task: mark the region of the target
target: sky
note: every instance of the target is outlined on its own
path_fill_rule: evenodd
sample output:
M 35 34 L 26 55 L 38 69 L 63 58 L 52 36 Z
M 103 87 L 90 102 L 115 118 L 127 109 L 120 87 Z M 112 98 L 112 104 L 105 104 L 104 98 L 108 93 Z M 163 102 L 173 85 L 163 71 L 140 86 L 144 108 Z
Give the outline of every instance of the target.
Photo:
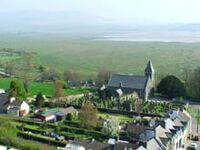
M 77 23 L 92 22 L 114 24 L 129 24 L 127 25 L 141 24 L 145 25 L 152 24 L 163 24 L 186 23 L 200 23 L 200 0 L 0 0 L 0 18 L 4 16 L 4 18 L 7 17 L 7 20 L 3 20 L 6 22 L 8 19 L 9 21 L 16 20 L 26 14 L 30 20 L 33 16 L 34 18 L 34 13 L 37 13 L 37 18 L 39 14 L 44 15 L 48 18 L 49 14 L 63 13 L 62 17 L 68 16 L 70 21 Z M 50 16 L 46 23 L 53 21 Z

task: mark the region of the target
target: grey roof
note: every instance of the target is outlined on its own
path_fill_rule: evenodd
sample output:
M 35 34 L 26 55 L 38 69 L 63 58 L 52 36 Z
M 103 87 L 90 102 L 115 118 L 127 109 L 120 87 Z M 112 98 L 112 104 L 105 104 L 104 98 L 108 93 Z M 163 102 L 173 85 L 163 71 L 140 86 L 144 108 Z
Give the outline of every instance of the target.
M 167 133 L 166 129 L 159 125 L 160 126 L 158 126 L 155 128 L 156 132 L 156 136 L 160 138 L 168 138 L 167 134 L 165 133 Z
M 181 122 L 187 122 L 191 120 L 191 119 L 185 112 L 179 111 L 178 114 L 178 118 L 179 118 Z
M 179 119 L 177 118 L 172 122 L 174 122 L 174 126 L 177 127 L 183 127 L 183 125 Z
M 14 100 L 11 104 L 10 101 L 10 99 L 8 93 L 3 93 L 1 94 L 0 95 L 0 107 L 3 109 L 7 109 L 9 106 L 14 107 L 20 107 L 23 102 L 23 101 Z
M 11 103 L 9 104 L 12 106 L 20 107 L 23 102 L 24 101 L 20 101 L 16 100 Z
M 144 76 L 138 76 L 128 75 L 112 74 L 111 78 L 110 78 L 108 83 L 107 86 L 108 87 L 114 87 L 116 88 L 121 86 L 121 88 L 128 88 L 133 89 L 144 90 L 147 83 L 148 78 Z
M 138 143 L 125 143 L 119 142 L 114 145 L 113 150 L 121 150 L 130 149 L 134 150 L 138 148 L 139 147 Z
M 110 144 L 101 143 L 96 141 L 91 141 L 78 139 L 74 139 L 71 144 L 73 144 L 77 145 L 82 146 L 87 150 L 109 150 L 111 146 Z
M 8 94 L 7 93 L 3 93 L 1 94 L 0 95 L 0 107 L 3 107 L 4 105 L 9 104 L 10 100 Z
M 161 150 L 161 148 L 156 139 L 153 138 L 147 142 L 147 149 L 152 150 Z
M 71 106 L 67 108 L 60 109 L 60 113 L 61 112 L 66 115 L 70 113 L 74 113 L 79 112 L 73 107 Z
M 154 69 L 151 61 L 149 60 L 147 65 L 145 69 L 145 72 L 151 73 L 154 72 Z

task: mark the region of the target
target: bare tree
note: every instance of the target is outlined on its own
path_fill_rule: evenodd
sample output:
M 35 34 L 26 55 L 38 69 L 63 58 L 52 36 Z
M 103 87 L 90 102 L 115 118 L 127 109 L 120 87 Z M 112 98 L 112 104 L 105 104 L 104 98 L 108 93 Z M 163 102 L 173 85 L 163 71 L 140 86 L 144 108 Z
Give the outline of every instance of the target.
M 30 92 L 28 90 L 30 82 L 34 80 L 36 77 L 36 67 L 34 63 L 35 54 L 31 53 L 27 53 L 25 54 L 24 54 L 20 62 L 18 62 L 17 69 L 17 75 L 21 80 L 22 78 L 23 85 L 26 93 Z
M 98 122 L 97 115 L 97 109 L 92 103 L 88 102 L 84 104 L 81 109 L 79 115 L 79 117 L 81 121 L 84 126 L 84 127 L 89 128 L 94 128 L 96 127 Z
M 65 70 L 63 76 L 63 77 L 65 81 L 74 80 L 78 80 L 80 77 L 76 72 L 69 70 Z
M 54 84 L 55 86 L 55 92 L 54 97 L 59 99 L 59 98 L 63 97 L 64 94 L 63 85 L 62 81 L 58 80 L 56 80 Z
M 96 80 L 99 85 L 106 84 L 107 84 L 108 81 L 112 73 L 112 71 L 107 69 L 103 69 L 99 70 L 99 71 L 97 75 L 97 79 Z
M 143 102 L 139 97 L 137 93 L 134 93 L 133 96 L 135 100 L 135 112 L 140 113 L 142 109 L 143 105 Z

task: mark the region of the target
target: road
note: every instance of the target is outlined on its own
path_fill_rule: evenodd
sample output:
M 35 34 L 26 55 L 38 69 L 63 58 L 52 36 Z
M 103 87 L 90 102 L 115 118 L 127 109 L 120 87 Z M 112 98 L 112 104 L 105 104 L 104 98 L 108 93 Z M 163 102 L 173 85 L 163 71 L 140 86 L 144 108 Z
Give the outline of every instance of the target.
M 192 134 L 195 135 L 197 134 L 200 133 L 200 132 L 197 133 L 197 121 L 195 117 L 193 115 L 192 122 Z M 193 109 L 197 111 L 198 111 L 199 108 L 200 110 L 200 103 L 190 103 L 190 105 L 192 108 Z M 198 147 L 197 149 L 200 149 L 200 141 L 190 141 L 192 140 L 188 141 L 188 146 L 192 143 L 196 143 Z M 199 131 L 200 131 L 200 125 L 199 127 Z

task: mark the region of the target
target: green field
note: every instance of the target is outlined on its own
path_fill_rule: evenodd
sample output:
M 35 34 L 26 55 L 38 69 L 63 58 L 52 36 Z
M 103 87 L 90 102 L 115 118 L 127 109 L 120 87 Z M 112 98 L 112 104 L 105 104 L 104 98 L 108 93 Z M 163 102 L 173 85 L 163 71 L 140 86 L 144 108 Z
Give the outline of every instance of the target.
M 109 114 L 103 113 L 98 113 L 98 117 L 103 117 L 101 118 L 106 119 L 110 117 L 113 118 L 117 119 L 120 123 L 124 123 L 131 122 L 135 119 L 129 117 L 125 115 L 119 115 L 111 114 L 113 115 Z
M 153 63 L 154 67 L 156 71 L 156 76 L 159 77 L 168 74 L 174 74 L 183 77 L 183 68 L 191 67 L 190 68 L 198 66 L 200 63 L 200 44 L 188 43 L 179 43 L 145 42 L 123 42 L 101 41 L 97 41 L 89 39 L 83 38 L 70 38 L 66 35 L 42 34 L 44 35 L 35 34 L 31 35 L 27 34 L 22 35 L 8 35 L 0 36 L 0 48 L 12 48 L 18 50 L 23 50 L 30 51 L 38 53 L 38 63 L 44 65 L 62 70 L 66 69 L 70 69 L 88 77 L 95 75 L 99 69 L 106 68 L 114 71 L 120 73 L 139 74 L 143 74 L 144 69 L 148 60 L 151 59 Z
M 29 90 L 31 95 L 36 95 L 40 92 L 43 92 L 41 93 L 47 96 L 53 96 L 54 92 L 54 84 L 51 82 L 43 82 L 45 83 L 37 82 L 32 82 L 30 85 Z M 86 89 L 71 89 L 69 88 L 64 90 L 64 94 L 69 95 L 74 95 L 78 94 L 87 93 L 91 91 L 92 90 Z M 12 80 L 14 79 L 9 78 L 0 78 L 0 88 L 3 89 L 9 89 L 11 79 Z

